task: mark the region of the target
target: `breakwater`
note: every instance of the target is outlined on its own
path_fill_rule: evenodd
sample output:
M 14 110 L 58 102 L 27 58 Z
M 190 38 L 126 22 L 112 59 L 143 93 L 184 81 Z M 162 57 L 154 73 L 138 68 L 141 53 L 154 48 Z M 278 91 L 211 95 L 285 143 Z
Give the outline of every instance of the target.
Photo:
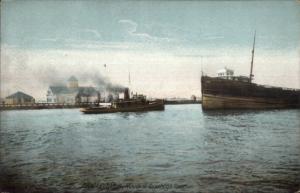
M 0 106 L 0 110 L 26 110 L 43 109 L 55 109 L 74 108 L 81 108 L 90 106 L 99 104 L 97 103 L 91 102 L 87 102 L 85 103 L 78 103 L 74 104 L 62 103 L 42 103 L 24 104 L 1 104 Z
M 83 103 L 78 103 L 74 104 L 64 103 L 43 103 L 23 104 L 0 104 L 0 110 L 29 110 L 48 109 L 64 109 L 77 108 L 81 108 L 98 105 L 98 103 L 94 102 L 87 102 Z M 201 101 L 197 100 L 164 100 L 164 104 L 172 105 L 189 104 L 201 104 Z
M 165 105 L 166 104 L 175 105 L 179 104 L 177 105 L 182 104 L 201 104 L 201 101 L 199 100 L 169 100 L 168 99 L 164 100 Z

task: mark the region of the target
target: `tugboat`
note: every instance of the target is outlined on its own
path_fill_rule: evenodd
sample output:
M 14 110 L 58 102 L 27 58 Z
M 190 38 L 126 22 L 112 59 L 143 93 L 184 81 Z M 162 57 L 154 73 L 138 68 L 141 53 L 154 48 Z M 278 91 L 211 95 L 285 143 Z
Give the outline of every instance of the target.
M 254 109 L 287 108 L 300 108 L 300 90 L 296 89 L 277 87 L 271 86 L 259 85 L 252 82 L 253 76 L 253 62 L 254 58 L 255 38 L 254 34 L 254 40 L 253 44 L 251 66 L 250 73 L 249 77 L 243 76 L 234 76 L 234 71 L 226 68 L 222 70 L 218 71 L 218 77 L 214 77 L 204 76 L 201 77 L 202 97 L 202 107 L 204 110 L 213 109 Z
M 135 94 L 131 99 L 130 97 L 128 88 L 125 88 L 124 93 L 124 100 L 120 100 L 113 102 L 112 102 L 110 106 L 93 106 L 85 108 L 80 109 L 80 111 L 86 114 L 102 114 L 107 113 L 126 112 L 130 112 L 151 111 L 157 111 L 164 110 L 164 102 L 163 100 L 149 101 L 145 98 L 147 96 Z

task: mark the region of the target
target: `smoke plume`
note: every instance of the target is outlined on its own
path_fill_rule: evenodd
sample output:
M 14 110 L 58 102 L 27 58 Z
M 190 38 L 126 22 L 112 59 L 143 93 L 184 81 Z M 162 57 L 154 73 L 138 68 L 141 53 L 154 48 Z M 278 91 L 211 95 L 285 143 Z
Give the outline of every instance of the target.
M 119 93 L 124 92 L 125 87 L 119 84 L 116 84 L 112 83 L 108 77 L 104 77 L 102 74 L 93 72 L 95 73 L 85 74 L 81 74 L 77 77 L 79 77 L 79 81 L 87 82 L 91 82 L 99 91 L 106 91 L 114 93 Z

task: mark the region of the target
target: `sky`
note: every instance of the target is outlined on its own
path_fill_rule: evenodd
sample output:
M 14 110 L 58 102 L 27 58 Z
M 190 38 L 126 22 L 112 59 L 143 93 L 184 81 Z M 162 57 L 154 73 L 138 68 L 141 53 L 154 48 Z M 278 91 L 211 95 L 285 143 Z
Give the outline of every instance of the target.
M 201 87 L 200 83 L 201 71 L 210 76 L 215 76 L 217 70 L 226 67 L 233 69 L 236 75 L 249 75 L 254 32 L 256 29 L 256 42 L 254 62 L 254 82 L 260 84 L 293 88 L 300 88 L 300 1 L 294 1 L 161 1 L 157 0 L 107 1 L 92 1 L 68 0 L 64 1 L 14 0 L 3 0 L 1 4 L 1 98 L 20 90 L 40 100 L 45 100 L 48 87 L 56 83 L 66 83 L 67 79 L 72 75 L 76 76 L 81 86 L 94 86 L 89 77 L 98 76 L 105 77 L 114 83 L 129 86 L 132 91 L 145 94 L 151 97 L 188 97 L 192 95 L 201 96 Z

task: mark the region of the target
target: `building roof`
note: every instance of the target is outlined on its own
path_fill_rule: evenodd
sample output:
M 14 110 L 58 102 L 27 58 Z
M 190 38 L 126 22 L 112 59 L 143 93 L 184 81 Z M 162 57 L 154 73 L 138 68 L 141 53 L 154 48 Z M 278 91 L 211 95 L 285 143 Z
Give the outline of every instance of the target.
M 71 76 L 68 80 L 69 81 L 78 81 L 76 77 L 75 76 Z
M 72 88 L 72 89 L 66 86 L 50 86 L 49 88 L 52 92 L 52 93 L 56 95 L 59 94 L 69 94 L 77 92 L 77 89 L 76 88 Z
M 6 97 L 6 99 L 14 99 L 12 98 L 21 99 L 22 98 L 30 100 L 35 98 L 33 98 L 33 97 L 22 92 L 19 91 L 15 93 Z
M 82 96 L 87 96 L 96 95 L 98 94 L 97 90 L 93 87 L 86 87 L 70 88 L 66 86 L 50 86 L 49 88 L 52 92 L 54 95 L 65 94 L 72 94 L 76 95 L 78 94 Z

